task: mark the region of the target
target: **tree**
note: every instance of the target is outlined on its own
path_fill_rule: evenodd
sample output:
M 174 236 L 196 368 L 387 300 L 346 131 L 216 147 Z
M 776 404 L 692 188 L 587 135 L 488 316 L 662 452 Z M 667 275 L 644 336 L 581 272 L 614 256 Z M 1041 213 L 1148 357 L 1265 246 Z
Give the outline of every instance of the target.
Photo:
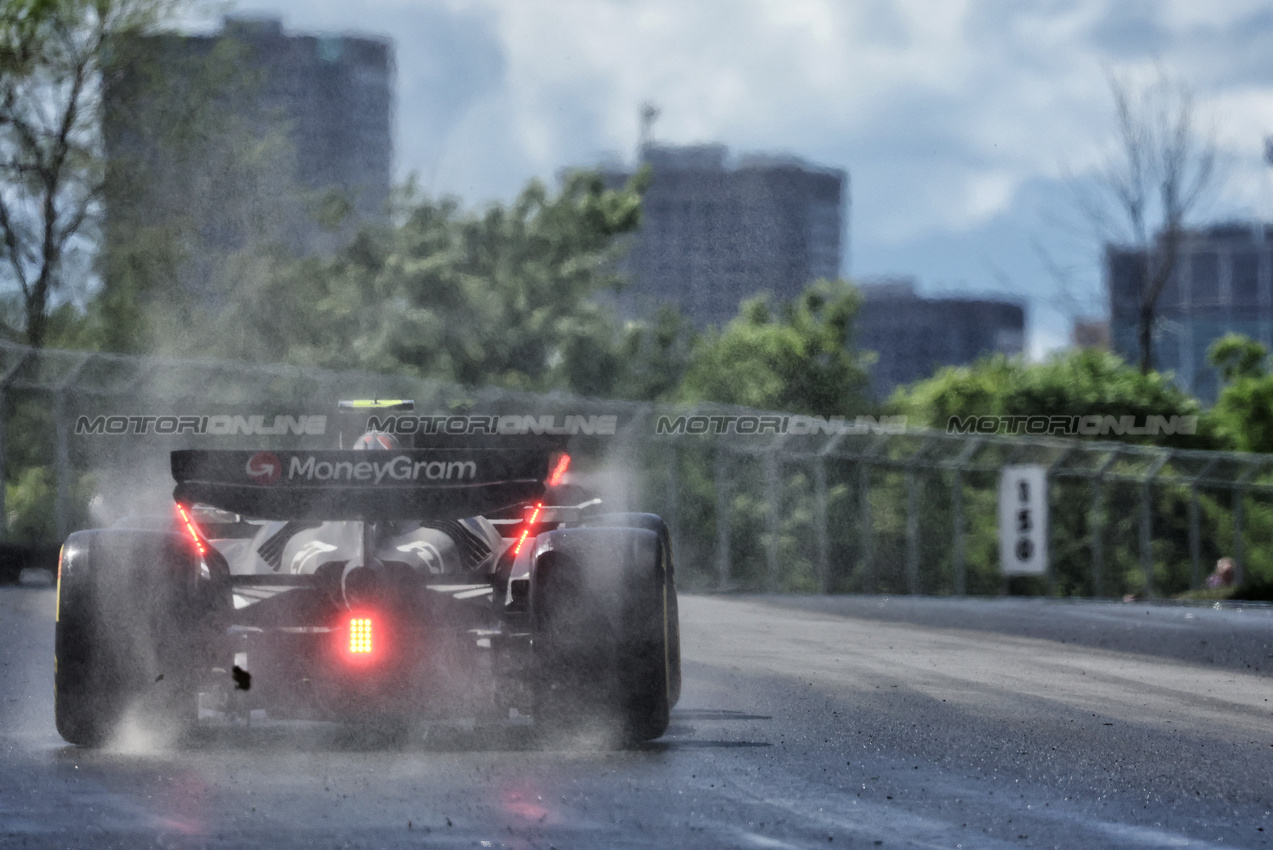
M 1207 415 L 1218 436 L 1224 441 L 1226 448 L 1242 451 L 1259 452 L 1273 452 L 1273 373 L 1269 370 L 1268 350 L 1260 343 L 1232 332 L 1215 341 L 1209 349 L 1208 359 L 1220 372 L 1225 385 L 1213 407 Z
M 951 418 L 986 415 L 1007 416 L 1132 416 L 1137 422 L 1154 415 L 1200 415 L 1200 405 L 1166 376 L 1158 372 L 1142 373 L 1111 352 L 1091 348 L 1061 353 L 1039 364 L 997 355 L 968 366 L 942 368 L 934 377 L 898 389 L 888 403 L 893 412 L 906 415 L 911 423 L 944 429 Z M 1205 420 L 1201 420 L 1197 435 L 1145 436 L 1141 440 L 1187 448 L 1214 448 L 1214 441 Z M 1128 434 L 1123 439 L 1138 439 Z
M 318 248 L 317 242 L 344 243 L 353 233 L 348 221 L 351 206 L 336 188 L 320 190 L 304 186 L 298 176 L 293 122 L 267 95 L 267 72 L 255 44 L 231 30 L 211 38 L 188 37 L 175 32 L 136 33 L 114 39 L 103 74 L 102 136 L 108 169 L 102 189 L 103 213 L 96 260 L 102 290 L 87 318 L 87 345 L 115 351 L 137 352 L 170 350 L 187 344 L 186 328 L 211 308 L 222 306 L 241 287 L 240 278 L 267 265 L 272 257 L 298 256 Z
M 680 389 L 684 401 L 710 401 L 817 415 L 851 415 L 863 411 L 869 378 L 866 369 L 868 361 L 852 347 L 852 325 L 859 303 L 855 288 L 844 281 L 821 281 L 811 285 L 795 301 L 775 307 L 763 295 L 743 303 L 739 315 L 720 332 L 707 334 L 695 348 Z
M 643 322 L 628 322 L 625 328 L 620 354 L 623 366 L 621 374 L 614 386 L 614 397 L 635 400 L 666 402 L 675 400 L 700 337 L 693 325 L 674 305 L 664 305 L 655 315 Z
M 1087 349 L 1066 351 L 1038 364 L 997 355 L 967 366 L 944 368 L 931 378 L 899 389 L 890 400 L 891 412 L 907 415 L 907 422 L 945 430 L 951 417 L 1002 416 L 1132 417 L 1138 424 L 1150 416 L 1199 416 L 1197 434 L 1096 436 L 1089 439 L 1131 441 L 1182 448 L 1216 448 L 1216 443 L 1198 403 L 1161 372 L 1143 373 L 1109 351 Z M 1137 541 L 1139 514 L 1124 507 L 1139 497 L 1137 484 L 1105 479 L 1093 493 L 1091 478 L 1059 475 L 1049 477 L 1050 581 L 1056 593 L 1085 595 L 1098 592 L 1092 569 L 1091 546 L 1094 539 L 1103 541 L 1103 593 L 1139 592 L 1145 582 Z M 1156 487 L 1152 502 L 1154 538 L 1154 587 L 1161 593 L 1188 588 L 1188 499 L 1178 487 Z M 974 582 L 998 581 L 997 546 L 997 473 L 971 472 L 964 479 L 969 485 L 963 508 L 967 517 L 985 517 L 989 522 L 969 522 L 965 546 Z M 989 444 L 978 450 L 978 460 L 1002 463 L 1020 462 L 1019 444 Z M 1204 515 L 1209 525 L 1216 515 L 1213 502 L 1204 500 Z M 924 521 L 940 525 L 949 518 L 934 511 Z
M 589 395 L 612 395 L 624 375 L 623 334 L 614 315 L 593 297 L 621 282 L 615 262 L 621 249 L 617 237 L 638 226 L 643 175 L 621 190 L 608 189 L 594 172 L 569 175 L 559 193 L 552 194 L 540 181 L 532 181 L 511 205 L 494 204 L 478 212 L 465 211 L 456 200 L 420 198 L 408 189 L 391 225 L 367 228 L 333 258 L 294 259 L 282 251 L 237 257 L 231 276 L 239 282 L 216 311 L 193 324 L 207 329 L 186 334 L 175 353 L 188 353 L 215 340 L 252 359 L 406 373 L 470 385 L 493 385 L 530 390 L 562 388 Z
M 14 289 L 0 332 L 39 348 L 45 342 L 49 309 L 67 292 L 67 265 L 82 258 L 77 239 L 90 244 L 105 174 L 98 124 L 102 68 L 110 47 L 128 34 L 145 31 L 167 17 L 175 6 L 168 0 L 8 0 L 0 9 L 0 260 L 6 282 Z
M 1187 220 L 1211 188 L 1215 176 L 1216 144 L 1199 131 L 1193 92 L 1188 85 L 1159 68 L 1153 81 L 1142 85 L 1110 73 L 1109 83 L 1115 109 L 1115 146 L 1090 187 L 1080 192 L 1079 202 L 1105 242 L 1118 242 L 1133 250 L 1141 263 L 1137 329 L 1140 371 L 1147 374 L 1153 367 L 1153 332 L 1159 296 L 1174 273 Z

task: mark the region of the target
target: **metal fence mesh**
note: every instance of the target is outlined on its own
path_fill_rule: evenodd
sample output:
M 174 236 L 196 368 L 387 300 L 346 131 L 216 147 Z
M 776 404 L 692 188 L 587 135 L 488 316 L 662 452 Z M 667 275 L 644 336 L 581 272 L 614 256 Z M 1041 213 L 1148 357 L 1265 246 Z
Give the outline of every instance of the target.
M 1033 590 L 1079 596 L 1166 595 L 1199 586 L 1219 555 L 1234 557 L 1240 581 L 1249 567 L 1262 568 L 1273 554 L 1273 457 L 1050 438 L 947 434 L 915 429 L 861 428 L 859 433 L 773 434 L 659 434 L 659 417 L 773 415 L 713 405 L 681 410 L 645 404 L 468 388 L 407 376 L 31 349 L 0 343 L 0 470 L 39 467 L 53 479 L 57 536 L 95 521 L 87 506 L 94 499 L 118 510 L 168 496 L 167 450 L 192 445 L 188 436 L 75 434 L 75 422 L 83 416 L 250 411 L 256 413 L 331 413 L 340 397 L 413 397 L 420 412 L 615 415 L 621 425 L 599 456 L 586 463 L 601 488 L 627 508 L 661 513 L 672 527 L 680 582 L 697 589 L 952 594 L 997 594 L 1007 589 L 998 564 L 996 505 L 999 472 L 1007 464 L 1031 463 L 1046 466 L 1050 485 L 1049 574 Z M 244 447 L 246 437 L 203 437 L 198 447 Z M 265 447 L 286 447 L 302 437 L 251 438 Z

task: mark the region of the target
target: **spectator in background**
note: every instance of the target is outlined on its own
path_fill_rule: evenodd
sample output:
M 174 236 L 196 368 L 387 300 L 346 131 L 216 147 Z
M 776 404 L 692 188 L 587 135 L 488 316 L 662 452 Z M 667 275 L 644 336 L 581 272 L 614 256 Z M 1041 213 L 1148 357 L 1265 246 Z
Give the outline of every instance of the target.
M 1207 588 L 1223 588 L 1233 586 L 1235 577 L 1235 566 L 1232 557 L 1222 557 L 1217 562 L 1215 570 L 1207 579 Z

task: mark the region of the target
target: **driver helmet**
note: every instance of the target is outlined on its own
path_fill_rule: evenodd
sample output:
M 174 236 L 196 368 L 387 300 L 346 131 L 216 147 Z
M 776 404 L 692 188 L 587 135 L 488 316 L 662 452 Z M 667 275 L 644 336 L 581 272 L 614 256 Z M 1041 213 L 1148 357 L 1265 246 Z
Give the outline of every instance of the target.
M 394 435 L 381 431 L 369 431 L 358 438 L 352 446 L 353 450 L 392 450 L 401 448 L 401 443 Z

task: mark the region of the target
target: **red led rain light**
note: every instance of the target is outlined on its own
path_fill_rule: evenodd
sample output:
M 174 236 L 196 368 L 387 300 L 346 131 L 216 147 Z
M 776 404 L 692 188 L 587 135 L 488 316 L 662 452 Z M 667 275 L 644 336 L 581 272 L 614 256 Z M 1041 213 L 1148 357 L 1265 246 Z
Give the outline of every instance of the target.
M 562 454 L 547 482 L 549 486 L 555 486 L 560 483 L 570 464 L 571 460 L 570 456 L 566 454 Z
M 542 502 L 536 504 L 519 538 L 513 548 L 513 556 L 517 556 L 536 522 L 539 514 L 542 508 Z
M 543 506 L 542 502 L 535 505 L 522 531 L 512 549 L 513 557 L 518 556 L 536 523 Z M 563 453 L 559 458 L 547 481 L 548 486 L 555 486 L 560 483 L 570 464 L 570 456 Z
M 193 542 L 199 554 L 202 556 L 207 554 L 207 549 L 197 528 L 183 504 L 177 503 L 176 508 L 189 536 Z
M 354 654 L 370 655 L 373 650 L 373 620 L 369 617 L 355 617 L 350 619 L 349 626 L 349 653 Z

